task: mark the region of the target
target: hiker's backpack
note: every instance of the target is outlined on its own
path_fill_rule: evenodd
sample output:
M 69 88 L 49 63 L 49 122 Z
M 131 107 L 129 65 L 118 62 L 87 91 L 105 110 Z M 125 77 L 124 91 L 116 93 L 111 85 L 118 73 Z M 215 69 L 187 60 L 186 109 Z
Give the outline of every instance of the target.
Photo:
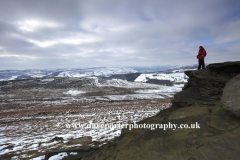
M 206 57 L 207 53 L 205 49 L 204 48 L 205 52 L 205 56 L 203 57 Z

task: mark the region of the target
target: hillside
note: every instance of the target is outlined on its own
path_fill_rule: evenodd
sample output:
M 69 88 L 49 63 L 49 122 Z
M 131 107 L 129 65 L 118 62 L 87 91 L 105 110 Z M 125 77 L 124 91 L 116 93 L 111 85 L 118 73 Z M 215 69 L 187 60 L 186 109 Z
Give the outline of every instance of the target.
M 96 150 L 92 151 L 83 157 L 82 160 L 105 159 L 116 159 L 114 160 L 129 159 L 152 159 L 150 160 L 158 159 L 165 160 L 169 159 L 188 160 L 200 160 L 204 159 L 213 160 L 215 159 L 222 160 L 230 159 L 235 160 L 239 159 L 240 155 L 240 119 L 235 116 L 230 112 L 224 109 L 220 100 L 226 83 L 240 73 L 240 61 L 236 62 L 231 62 L 212 64 L 208 65 L 205 70 L 188 71 L 184 72 L 190 77 L 182 92 L 177 93 L 174 97 L 172 106 L 168 109 L 162 111 L 155 116 L 143 120 L 137 123 L 138 125 L 157 124 L 167 125 L 174 124 L 178 126 L 176 129 L 169 128 L 165 130 L 163 128 L 153 129 L 123 129 L 121 135 L 112 142 L 105 145 Z M 191 124 L 195 124 L 195 126 L 191 125 L 192 128 L 179 129 L 181 124 L 189 125 Z

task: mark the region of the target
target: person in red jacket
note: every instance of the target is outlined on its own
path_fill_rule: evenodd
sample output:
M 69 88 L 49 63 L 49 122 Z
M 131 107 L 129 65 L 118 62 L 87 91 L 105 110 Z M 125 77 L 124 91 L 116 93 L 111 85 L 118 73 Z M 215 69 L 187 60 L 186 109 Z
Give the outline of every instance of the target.
M 206 56 L 206 52 L 204 48 L 201 46 L 199 47 L 199 51 L 197 57 L 197 58 L 199 61 L 198 69 L 201 69 L 202 66 L 202 69 L 205 69 L 204 57 Z

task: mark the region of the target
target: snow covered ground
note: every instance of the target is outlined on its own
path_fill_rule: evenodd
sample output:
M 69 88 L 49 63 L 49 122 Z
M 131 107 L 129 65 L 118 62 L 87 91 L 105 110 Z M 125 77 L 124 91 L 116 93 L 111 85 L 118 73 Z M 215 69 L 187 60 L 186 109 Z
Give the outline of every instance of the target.
M 134 73 L 138 72 L 138 71 L 130 67 L 101 67 L 97 68 L 92 68 L 72 69 L 51 69 L 39 70 L 35 69 L 29 70 L 0 70 L 0 81 L 13 80 L 17 79 L 34 78 L 53 77 L 92 77 L 103 76 L 107 76 L 115 74 L 121 74 Z
M 102 80 L 95 77 L 91 78 L 53 78 L 35 79 L 16 81 L 11 81 L 4 83 L 0 87 L 0 156 L 13 154 L 11 159 L 30 159 L 34 157 L 40 157 L 35 159 L 43 159 L 43 156 L 47 150 L 59 148 L 77 147 L 84 145 L 79 143 L 69 145 L 68 142 L 74 139 L 87 136 L 91 136 L 92 140 L 88 145 L 93 147 L 98 141 L 98 145 L 102 145 L 112 140 L 121 134 L 121 127 L 110 127 L 116 125 L 124 125 L 142 120 L 142 119 L 153 116 L 161 110 L 171 106 L 171 99 L 174 94 L 182 90 L 183 84 L 171 86 L 166 86 L 151 84 L 140 82 L 130 82 L 123 80 Z M 100 126 L 104 124 L 104 128 L 98 127 L 87 127 L 92 124 Z M 57 137 L 62 137 L 61 141 L 53 140 Z M 57 156 L 64 157 L 64 153 Z
M 60 72 L 58 76 L 56 77 L 92 77 L 103 76 L 107 76 L 115 74 L 120 74 L 131 73 L 135 73 L 139 72 L 131 68 L 95 68 L 91 70 L 90 69 L 85 72 L 76 70 L 71 71 L 70 69 L 70 71 L 66 71 Z
M 136 81 L 134 82 L 147 82 L 148 79 L 166 80 L 169 80 L 173 82 L 182 82 L 186 83 L 188 78 L 182 71 L 182 73 L 176 72 L 178 73 L 168 73 L 170 74 L 162 73 L 157 73 L 153 74 L 155 73 L 147 74 L 142 74 L 134 80 Z
M 77 144 L 69 146 L 66 142 L 80 137 L 91 136 L 93 142 L 98 140 L 102 144 L 106 143 L 116 137 L 120 135 L 122 128 L 117 127 L 111 127 L 111 125 L 125 125 L 130 123 L 139 121 L 143 119 L 154 115 L 162 109 L 164 109 L 170 106 L 170 100 L 165 100 L 161 100 L 137 101 L 124 102 L 104 103 L 84 105 L 74 106 L 54 106 L 42 108 L 41 109 L 37 108 L 22 109 L 16 110 L 10 110 L 2 112 L 6 118 L 1 117 L 2 123 L 0 126 L 0 146 L 1 148 L 0 155 L 13 153 L 16 155 L 11 159 L 18 159 L 32 157 L 45 154 L 46 150 L 54 149 L 59 147 L 64 148 L 82 146 L 82 144 Z M 107 125 L 102 128 L 92 128 L 88 126 L 92 124 L 99 125 Z M 51 141 L 56 137 L 62 137 L 64 141 Z M 92 147 L 93 143 L 88 144 Z M 31 154 L 28 152 L 32 151 Z

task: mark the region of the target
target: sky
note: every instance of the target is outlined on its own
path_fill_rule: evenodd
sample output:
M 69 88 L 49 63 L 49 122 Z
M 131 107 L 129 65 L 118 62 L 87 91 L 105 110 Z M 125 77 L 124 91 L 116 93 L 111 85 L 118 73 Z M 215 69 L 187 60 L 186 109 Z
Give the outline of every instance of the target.
M 203 46 L 207 52 L 205 59 L 205 63 L 216 63 L 228 61 L 240 61 L 240 0 L 0 0 L 0 70 L 11 69 L 32 69 L 65 68 L 104 67 L 147 66 L 160 65 L 189 65 L 199 63 L 195 56 L 198 54 L 199 46 Z

